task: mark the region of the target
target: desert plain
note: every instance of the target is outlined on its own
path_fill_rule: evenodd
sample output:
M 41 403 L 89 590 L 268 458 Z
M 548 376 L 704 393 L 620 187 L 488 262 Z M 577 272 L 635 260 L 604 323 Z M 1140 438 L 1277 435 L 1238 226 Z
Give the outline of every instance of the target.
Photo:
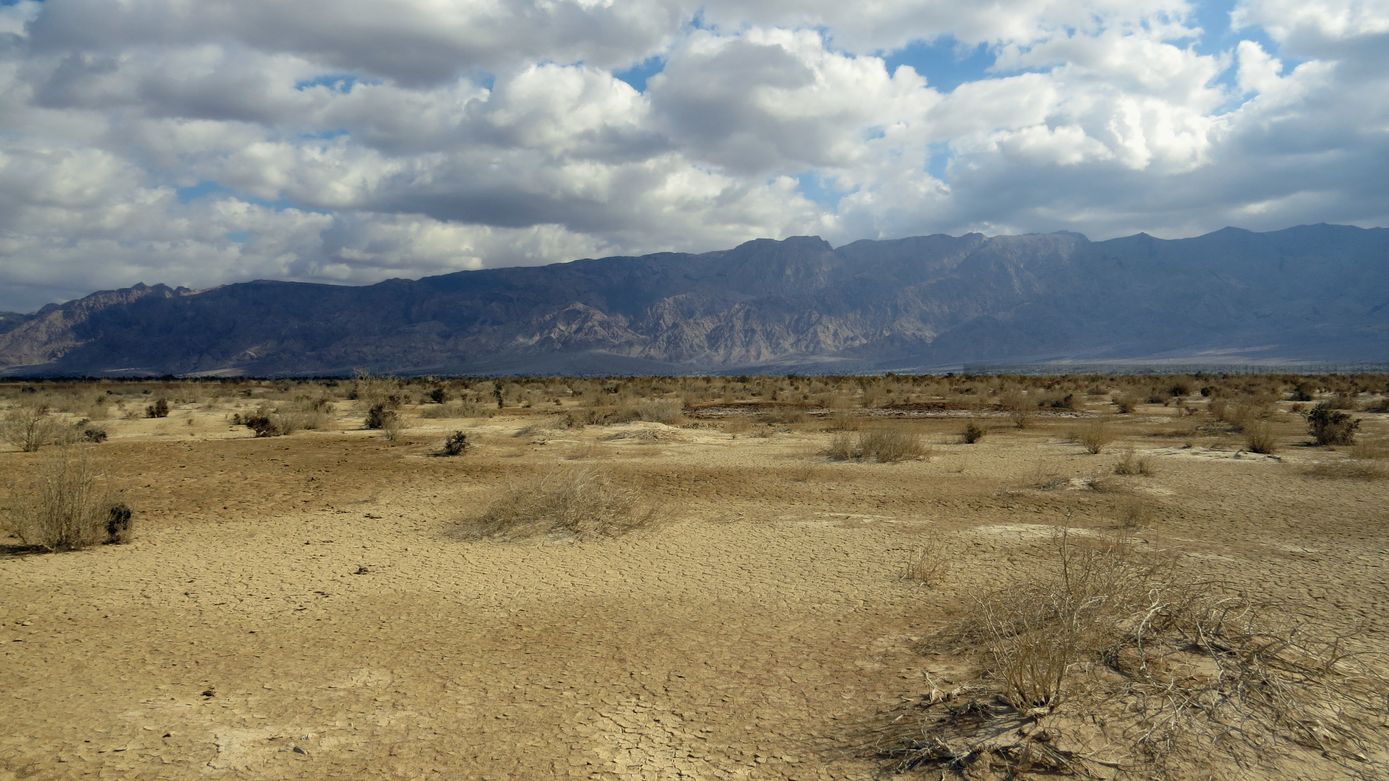
M 1389 642 L 1389 380 L 1381 375 L 1308 378 L 1225 375 L 1205 377 L 968 377 L 427 380 L 18 382 L 0 387 L 5 410 L 40 404 L 66 428 L 100 427 L 106 441 L 0 446 L 0 779 L 725 778 L 1029 777 L 1034 774 L 1221 779 L 1389 777 L 1382 651 Z M 1150 580 L 1234 607 L 1213 625 L 1261 628 L 1211 637 L 1174 619 L 1162 654 L 1135 657 L 1131 616 L 1104 630 L 1103 654 L 1063 659 L 1055 697 L 1026 700 L 1009 686 L 998 645 L 1024 632 L 998 606 L 1056 578 L 1058 561 L 1084 567 L 1106 556 L 1165 572 Z M 133 510 L 129 542 L 51 552 L 20 536 L 20 518 L 55 459 L 82 458 L 111 497 Z M 553 527 L 521 534 L 478 534 L 479 523 L 572 480 L 588 480 L 628 502 L 635 521 L 619 533 Z M 1359 421 L 1353 444 L 1318 446 L 1309 440 L 1306 412 L 1325 401 Z M 242 420 L 292 405 L 317 417 L 287 434 L 258 437 Z M 879 461 L 861 446 L 876 431 L 910 442 L 903 453 Z M 374 395 L 388 399 L 394 426 L 364 428 Z M 465 432 L 468 447 L 452 457 L 441 452 L 453 432 Z M 147 417 L 154 400 L 168 400 L 167 417 Z

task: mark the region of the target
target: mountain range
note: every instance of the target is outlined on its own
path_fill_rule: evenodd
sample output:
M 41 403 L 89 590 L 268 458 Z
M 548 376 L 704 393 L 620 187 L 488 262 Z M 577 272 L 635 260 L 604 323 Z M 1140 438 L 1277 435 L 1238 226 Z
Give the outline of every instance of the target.
M 47 306 L 32 314 L 0 313 L 0 374 L 32 376 L 233 375 L 338 375 L 360 370 L 406 374 L 595 374 L 914 371 L 947 369 L 975 363 L 1332 363 L 1389 361 L 1389 230 L 1313 224 L 1264 234 L 1229 228 L 1191 239 L 1162 240 L 1143 234 L 1096 242 L 1074 232 L 990 237 L 978 234 L 859 241 L 836 248 L 816 236 L 755 240 L 725 251 L 589 259 L 538 267 L 499 268 L 359 286 L 253 281 L 203 290 L 143 284 Z

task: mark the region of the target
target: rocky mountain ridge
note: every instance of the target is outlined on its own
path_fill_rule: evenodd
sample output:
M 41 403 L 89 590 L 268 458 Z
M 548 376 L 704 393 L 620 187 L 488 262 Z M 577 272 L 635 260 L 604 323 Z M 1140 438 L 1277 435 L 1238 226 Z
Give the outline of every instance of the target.
M 988 237 L 978 234 L 854 242 L 836 249 L 818 237 L 751 241 L 729 250 L 701 254 L 667 253 L 466 272 L 357 287 L 266 281 L 239 283 L 202 291 L 143 284 L 0 319 L 0 374 L 26 375 L 248 374 L 253 375 L 346 374 L 356 369 L 401 373 L 642 373 L 931 370 L 971 363 L 1164 360 L 1389 362 L 1389 230 L 1315 224 L 1262 234 L 1230 228 L 1190 239 L 1160 240 L 1144 234 L 1094 243 L 1075 233 Z

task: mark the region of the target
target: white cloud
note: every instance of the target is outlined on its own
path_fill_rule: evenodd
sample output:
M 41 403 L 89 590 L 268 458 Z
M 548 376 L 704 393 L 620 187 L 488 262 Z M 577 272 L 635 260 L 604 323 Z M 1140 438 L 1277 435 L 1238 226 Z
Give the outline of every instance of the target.
M 1240 0 L 1232 13 L 1232 23 L 1238 29 L 1262 28 L 1276 41 L 1294 46 L 1301 50 L 1322 51 L 1328 46 L 1354 39 L 1389 33 L 1389 0 L 1317 0 L 1313 2 L 1298 0 Z
M 1001 0 L 992 3 L 679 0 L 506 0 L 463 4 L 438 0 L 202 0 L 27 0 L 0 8 L 0 308 L 32 308 L 50 299 L 146 280 L 201 287 L 255 276 L 350 282 L 605 254 L 718 249 L 753 237 L 819 233 L 834 241 L 937 232 L 1075 229 L 1100 237 L 1141 230 L 1170 236 L 1235 224 L 1264 228 L 1309 221 L 1389 223 L 1382 164 L 1389 154 L 1389 0 L 1241 0 L 1231 22 L 1246 38 L 1217 51 L 1200 38 L 1187 0 Z M 993 66 L 964 73 L 899 47 L 939 39 L 941 47 L 983 45 Z M 641 92 L 617 76 L 652 55 L 661 58 Z

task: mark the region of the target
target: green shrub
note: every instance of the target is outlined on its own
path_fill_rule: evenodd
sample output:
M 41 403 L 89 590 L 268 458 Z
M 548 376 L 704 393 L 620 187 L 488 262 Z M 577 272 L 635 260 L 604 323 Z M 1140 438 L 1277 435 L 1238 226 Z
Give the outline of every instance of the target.
M 388 429 L 398 417 L 398 413 L 393 407 L 383 403 L 377 403 L 370 407 L 364 422 L 365 428 L 372 430 Z
M 1323 446 L 1352 444 L 1360 423 L 1358 419 L 1352 419 L 1349 414 L 1335 409 L 1328 403 L 1322 402 L 1307 413 L 1308 431 L 1317 445 Z
M 962 434 L 962 439 L 965 444 L 974 444 L 981 440 L 986 435 L 986 430 L 976 422 L 971 420 L 966 423 L 964 430 Z
M 470 446 L 466 432 L 461 431 L 454 431 L 445 441 L 443 451 L 444 455 L 449 456 L 455 456 L 462 455 Z

